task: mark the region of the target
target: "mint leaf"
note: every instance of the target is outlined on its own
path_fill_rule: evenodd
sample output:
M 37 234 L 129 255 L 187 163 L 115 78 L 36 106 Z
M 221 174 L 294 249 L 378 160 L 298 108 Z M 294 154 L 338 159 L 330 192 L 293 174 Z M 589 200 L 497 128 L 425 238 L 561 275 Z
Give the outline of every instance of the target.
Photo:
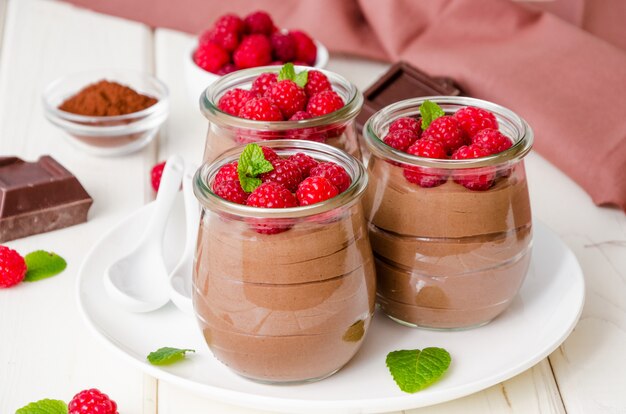
M 278 76 L 278 81 L 285 80 L 290 80 L 294 81 L 296 77 L 295 69 L 294 64 L 289 62 L 284 64 L 281 69 Z
M 30 282 L 42 280 L 56 275 L 62 272 L 66 268 L 67 264 L 63 258 L 52 252 L 48 252 L 41 250 L 40 250 L 29 253 L 24 257 L 27 267 L 27 271 L 24 280 Z
M 261 185 L 261 180 L 256 177 L 260 174 L 268 172 L 274 169 L 273 165 L 268 161 L 265 158 L 262 148 L 256 144 L 247 144 L 241 154 L 238 161 L 238 174 L 240 183 L 244 191 L 251 192 L 259 186 Z
M 186 352 L 195 352 L 195 350 L 189 349 L 181 349 L 169 347 L 162 347 L 156 351 L 152 352 L 147 356 L 147 360 L 153 365 L 167 365 L 172 364 L 181 360 L 185 358 Z
M 304 88 L 308 81 L 308 71 L 302 71 L 296 75 L 294 81 L 299 87 Z
M 68 409 L 66 403 L 62 401 L 58 400 L 47 399 L 43 399 L 36 402 L 33 402 L 17 410 L 14 414 L 68 414 Z
M 422 118 L 422 122 L 421 124 L 422 130 L 426 130 L 430 123 L 436 119 L 440 117 L 445 115 L 445 113 L 440 106 L 433 102 L 428 100 L 426 100 L 420 105 L 419 110 Z
M 447 370 L 451 362 L 450 354 L 443 348 L 430 347 L 422 350 L 402 350 L 390 352 L 386 358 L 386 364 L 394 380 L 402 391 L 409 393 L 415 393 L 427 387 L 437 381 Z

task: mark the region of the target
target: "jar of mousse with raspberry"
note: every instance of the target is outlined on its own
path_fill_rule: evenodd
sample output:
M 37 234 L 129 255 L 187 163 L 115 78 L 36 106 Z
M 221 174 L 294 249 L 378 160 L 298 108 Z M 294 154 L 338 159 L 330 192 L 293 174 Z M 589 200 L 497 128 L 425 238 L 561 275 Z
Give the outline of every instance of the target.
M 368 180 L 364 166 L 355 158 L 329 145 L 303 140 L 276 140 L 232 148 L 214 161 L 203 165 L 194 177 L 194 192 L 203 207 L 193 277 L 193 300 L 195 312 L 207 344 L 218 359 L 238 374 L 257 381 L 276 383 L 315 381 L 333 374 L 349 361 L 359 349 L 369 328 L 375 301 L 375 269 L 361 202 Z
M 532 147 L 533 132 L 526 122 L 509 109 L 486 101 L 462 97 L 429 97 L 402 101 L 384 108 L 369 119 L 364 128 L 366 145 L 372 154 L 368 166 L 370 183 L 364 202 L 376 264 L 378 288 L 377 297 L 382 310 L 393 319 L 405 325 L 439 329 L 459 329 L 480 326 L 494 319 L 510 305 L 520 288 L 528 270 L 531 252 L 532 226 L 528 191 L 523 159 Z
M 200 97 L 200 109 L 209 121 L 204 157 L 204 161 L 211 161 L 227 149 L 247 143 L 279 139 L 293 139 L 314 141 L 329 144 L 356 157 L 360 157 L 355 121 L 363 103 L 362 93 L 351 83 L 344 78 L 332 72 L 287 63 L 282 66 L 269 66 L 240 70 L 224 76 L 209 86 Z

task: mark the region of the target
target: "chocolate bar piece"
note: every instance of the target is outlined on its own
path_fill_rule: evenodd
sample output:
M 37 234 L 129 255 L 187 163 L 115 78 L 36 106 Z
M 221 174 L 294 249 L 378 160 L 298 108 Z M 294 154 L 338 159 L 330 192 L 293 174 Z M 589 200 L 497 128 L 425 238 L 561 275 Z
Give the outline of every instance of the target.
M 364 93 L 364 104 L 362 110 L 356 119 L 357 127 L 360 134 L 364 124 L 375 112 L 390 104 L 403 100 L 422 96 L 441 95 L 459 96 L 462 92 L 453 79 L 444 77 L 434 78 L 421 71 L 405 62 L 401 61 L 392 65 L 388 71 L 384 74 L 370 87 Z
M 93 202 L 76 177 L 50 156 L 43 156 L 36 162 L 26 162 L 16 157 L 0 157 L 0 242 L 3 242 L 58 229 L 81 223 L 86 221 L 88 211 Z

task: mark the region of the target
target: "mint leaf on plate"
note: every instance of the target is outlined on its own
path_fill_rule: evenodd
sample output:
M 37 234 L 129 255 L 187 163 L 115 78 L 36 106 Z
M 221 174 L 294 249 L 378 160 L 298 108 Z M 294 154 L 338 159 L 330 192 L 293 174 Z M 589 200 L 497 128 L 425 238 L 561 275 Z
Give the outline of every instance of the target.
M 445 113 L 439 105 L 431 101 L 427 100 L 420 105 L 419 110 L 422 118 L 422 122 L 421 124 L 422 130 L 426 130 L 429 125 L 436 119 L 445 115 Z
M 42 280 L 56 275 L 62 272 L 66 268 L 67 264 L 63 258 L 52 252 L 47 252 L 43 250 L 37 250 L 26 255 L 24 258 L 27 268 L 27 272 L 25 276 L 24 281 L 30 282 Z
M 62 401 L 58 400 L 47 399 L 43 399 L 29 404 L 17 410 L 14 414 L 68 414 L 68 409 L 66 403 Z
M 273 164 L 266 160 L 262 148 L 256 144 L 247 144 L 241 154 L 238 161 L 238 174 L 241 186 L 245 192 L 252 192 L 261 184 L 261 180 L 256 177 L 260 174 L 274 170 Z
M 402 350 L 390 352 L 386 358 L 386 364 L 394 380 L 402 391 L 409 393 L 415 393 L 427 387 L 437 381 L 447 370 L 451 362 L 450 354 L 444 348 L 430 347 L 422 350 Z
M 181 349 L 170 347 L 163 347 L 151 353 L 147 356 L 147 360 L 153 365 L 169 365 L 184 359 L 187 352 L 195 352 L 195 350 L 189 349 Z

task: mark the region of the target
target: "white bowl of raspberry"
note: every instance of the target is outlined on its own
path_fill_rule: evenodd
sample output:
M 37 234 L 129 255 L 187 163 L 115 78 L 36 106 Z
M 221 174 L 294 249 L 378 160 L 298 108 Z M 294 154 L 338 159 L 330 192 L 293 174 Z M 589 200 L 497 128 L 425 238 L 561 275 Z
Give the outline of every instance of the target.
M 194 104 L 207 86 L 224 75 L 237 70 L 259 66 L 280 65 L 286 62 L 293 62 L 298 65 L 325 68 L 330 54 L 325 46 L 301 30 L 293 30 L 277 29 L 269 15 L 261 10 L 248 15 L 244 19 L 232 14 L 227 14 L 219 18 L 212 27 L 201 34 L 198 38 L 191 41 L 187 49 L 184 62 L 188 93 Z

